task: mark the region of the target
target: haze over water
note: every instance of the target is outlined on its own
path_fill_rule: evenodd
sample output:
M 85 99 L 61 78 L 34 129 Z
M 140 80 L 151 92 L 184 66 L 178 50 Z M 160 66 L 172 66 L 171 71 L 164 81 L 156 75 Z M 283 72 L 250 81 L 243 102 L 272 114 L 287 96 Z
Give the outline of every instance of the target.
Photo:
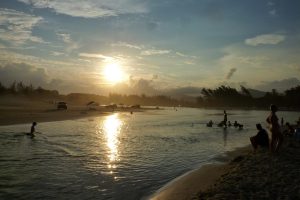
M 176 111 L 170 107 L 165 110 L 151 111 L 131 114 L 127 113 L 113 113 L 106 116 L 65 121 L 41 123 L 37 126 L 38 133 L 33 140 L 23 134 L 31 128 L 29 124 L 0 127 L 0 183 L 0 199 L 136 199 L 140 199 L 149 196 L 168 182 L 181 175 L 204 164 L 217 162 L 216 158 L 225 152 L 249 144 L 249 136 L 256 133 L 255 124 L 261 122 L 265 128 L 265 121 L 268 111 L 228 111 L 228 120 L 232 121 L 236 120 L 244 125 L 244 130 L 239 130 L 231 127 L 226 130 L 217 127 L 209 128 L 205 125 L 210 119 L 217 123 L 223 119 L 222 110 L 211 110 L 184 108 L 180 108 Z M 279 112 L 277 117 L 284 117 L 285 120 L 293 123 L 299 116 L 300 112 Z

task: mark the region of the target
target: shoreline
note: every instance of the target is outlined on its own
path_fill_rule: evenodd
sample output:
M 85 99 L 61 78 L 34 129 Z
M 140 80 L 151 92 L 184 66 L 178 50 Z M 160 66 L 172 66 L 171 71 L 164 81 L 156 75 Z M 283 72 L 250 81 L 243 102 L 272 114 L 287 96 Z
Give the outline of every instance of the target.
M 216 163 L 206 164 L 202 165 L 200 168 L 194 169 L 185 173 L 174 179 L 169 182 L 153 194 L 146 198 L 150 200 L 179 200 L 192 199 L 197 193 L 206 191 L 214 185 L 215 185 L 218 180 L 231 169 L 230 162 L 235 162 L 236 158 L 238 161 L 240 157 L 248 154 L 251 150 L 251 146 L 248 145 L 243 147 L 239 147 L 231 151 L 228 151 L 221 155 L 215 158 Z
M 89 110 L 82 106 L 75 106 L 71 107 L 66 110 L 58 110 L 48 106 L 49 107 L 33 107 L 29 108 L 21 107 L 10 107 L 0 108 L 0 126 L 14 125 L 21 124 L 30 124 L 34 121 L 38 123 L 58 121 L 71 120 L 89 117 L 103 116 L 108 115 L 112 113 L 124 113 L 128 112 L 129 113 L 142 112 L 150 110 L 158 110 L 155 108 L 135 108 L 117 109 L 113 110 L 111 109 L 107 109 Z
M 278 153 L 272 153 L 267 149 L 258 149 L 255 153 L 251 150 L 251 146 L 236 149 L 226 153 L 228 158 L 232 159 L 223 164 L 219 164 L 205 165 L 193 171 L 183 175 L 170 182 L 147 199 L 156 200 L 189 200 L 222 199 L 226 200 L 237 199 L 300 199 L 300 177 L 298 176 L 300 163 L 300 141 L 292 137 L 286 137 Z

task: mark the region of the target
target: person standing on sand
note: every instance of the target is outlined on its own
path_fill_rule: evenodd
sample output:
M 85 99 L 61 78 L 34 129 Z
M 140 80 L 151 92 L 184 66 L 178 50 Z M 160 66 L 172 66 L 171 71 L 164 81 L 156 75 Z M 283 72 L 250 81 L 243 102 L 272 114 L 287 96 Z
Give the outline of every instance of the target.
M 283 137 L 281 132 L 280 130 L 280 126 L 278 122 L 279 119 L 278 118 L 276 115 L 277 109 L 278 111 L 277 106 L 272 104 L 270 107 L 271 112 L 267 119 L 266 120 L 269 125 L 269 126 L 271 133 L 272 137 L 271 141 L 270 148 L 272 152 L 277 152 L 283 141 Z

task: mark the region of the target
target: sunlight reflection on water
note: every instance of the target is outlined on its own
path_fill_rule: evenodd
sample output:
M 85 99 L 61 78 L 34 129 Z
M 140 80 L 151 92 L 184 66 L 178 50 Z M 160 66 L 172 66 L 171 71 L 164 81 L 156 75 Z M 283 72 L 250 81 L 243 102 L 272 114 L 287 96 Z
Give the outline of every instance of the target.
M 119 161 L 119 156 L 118 147 L 120 143 L 119 139 L 118 138 L 119 134 L 120 134 L 123 123 L 119 117 L 118 113 L 111 115 L 106 118 L 103 123 L 103 129 L 106 139 L 106 144 L 108 149 L 107 153 L 108 161 L 108 165 L 107 165 L 109 169 L 111 174 L 113 174 L 113 169 L 116 169 L 117 167 L 116 162 Z

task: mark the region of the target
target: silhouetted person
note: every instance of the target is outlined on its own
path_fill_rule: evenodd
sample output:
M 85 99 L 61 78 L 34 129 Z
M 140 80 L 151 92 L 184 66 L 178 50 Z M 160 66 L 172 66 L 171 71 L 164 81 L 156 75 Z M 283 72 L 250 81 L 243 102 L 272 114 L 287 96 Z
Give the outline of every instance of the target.
M 242 130 L 243 129 L 243 125 L 242 124 L 238 124 L 239 130 Z
M 232 126 L 231 122 L 229 121 L 228 120 L 228 125 L 229 127 Z
M 282 116 L 281 121 L 281 125 L 283 128 L 284 124 L 284 120 Z
M 211 120 L 207 123 L 207 127 L 212 127 L 213 123 L 213 121 Z
M 278 122 L 278 118 L 276 115 L 277 109 L 278 111 L 277 106 L 272 104 L 270 107 L 271 112 L 267 119 L 266 120 L 269 125 L 272 137 L 270 147 L 272 152 L 277 152 L 281 145 L 283 141 L 283 137 L 281 132 L 280 130 L 280 126 Z
M 38 124 L 35 122 L 33 122 L 31 128 L 30 133 L 28 133 L 29 137 L 30 135 L 32 139 L 35 135 L 34 136 L 35 130 L 35 126 Z
M 286 125 L 287 131 L 286 129 L 285 134 L 289 136 L 293 136 L 295 132 L 295 130 L 293 126 L 291 125 L 289 125 L 291 124 L 287 122 Z
M 227 114 L 225 109 L 224 112 L 224 118 L 223 123 L 226 128 L 227 126 Z
M 262 128 L 261 124 L 256 124 L 256 129 L 257 127 L 258 132 L 255 136 L 251 137 L 250 138 L 251 143 L 255 151 L 258 147 L 259 146 L 267 148 L 269 147 L 269 140 L 268 135 L 265 129 Z
M 236 120 L 233 125 L 235 126 L 233 127 L 238 127 L 239 125 Z

